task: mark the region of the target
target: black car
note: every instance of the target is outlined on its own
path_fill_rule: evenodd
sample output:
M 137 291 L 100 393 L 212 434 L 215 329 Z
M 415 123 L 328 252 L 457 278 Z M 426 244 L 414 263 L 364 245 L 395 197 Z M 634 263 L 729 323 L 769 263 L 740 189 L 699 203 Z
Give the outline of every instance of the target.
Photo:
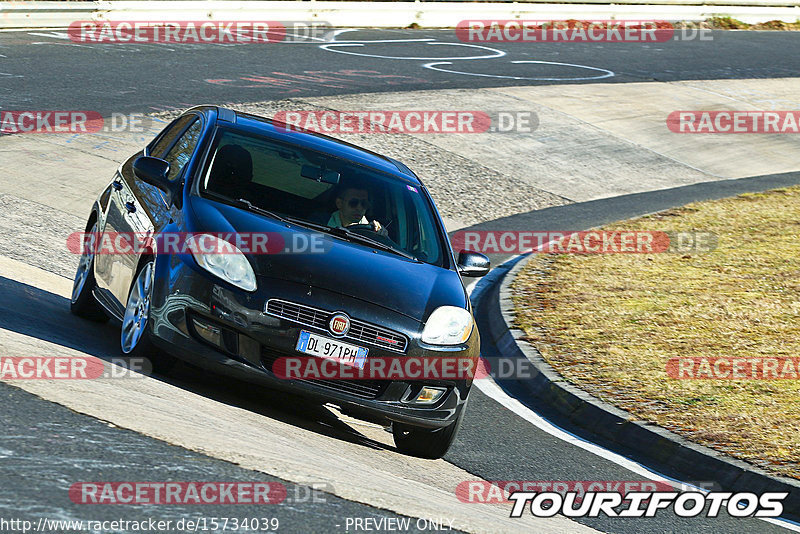
M 274 372 L 276 363 L 293 356 L 338 360 L 351 365 L 379 358 L 463 358 L 478 361 L 480 341 L 461 276 L 482 276 L 490 269 L 487 257 L 462 251 L 456 260 L 441 219 L 428 192 L 415 174 L 400 162 L 323 135 L 296 130 L 275 121 L 214 106 L 193 107 L 167 126 L 148 146 L 125 162 L 93 205 L 86 227 L 86 236 L 110 235 L 126 246 L 126 253 L 101 253 L 94 238 L 85 240 L 70 305 L 73 313 L 95 320 L 114 319 L 122 324 L 121 349 L 124 354 L 151 358 L 155 367 L 177 358 L 219 373 L 302 394 L 355 417 L 391 426 L 397 447 L 405 453 L 430 458 L 442 457 L 454 439 L 471 388 L 471 377 L 408 379 L 287 379 Z M 236 246 L 238 235 L 280 236 L 281 249 L 259 254 Z M 195 246 L 200 239 L 213 246 L 214 253 L 170 247 L 169 237 Z

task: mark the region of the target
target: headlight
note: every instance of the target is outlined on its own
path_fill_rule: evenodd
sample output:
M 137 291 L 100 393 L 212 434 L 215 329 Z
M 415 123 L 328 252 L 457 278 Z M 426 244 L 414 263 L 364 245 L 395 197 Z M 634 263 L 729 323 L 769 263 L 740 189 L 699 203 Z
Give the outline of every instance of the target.
M 255 291 L 257 286 L 254 272 L 248 259 L 235 245 L 209 234 L 200 234 L 189 237 L 193 257 L 199 265 L 211 273 L 235 286 L 248 291 Z
M 422 335 L 422 342 L 437 345 L 456 345 L 464 342 L 471 336 L 473 325 L 473 320 L 471 314 L 465 309 L 452 306 L 443 306 L 436 309 L 430 316 L 424 328 Z

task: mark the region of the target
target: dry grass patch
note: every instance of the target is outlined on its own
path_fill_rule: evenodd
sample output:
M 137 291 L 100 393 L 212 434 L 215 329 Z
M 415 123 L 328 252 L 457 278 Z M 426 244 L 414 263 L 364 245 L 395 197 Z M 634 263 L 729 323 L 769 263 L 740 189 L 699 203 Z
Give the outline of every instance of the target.
M 705 20 L 705 25 L 713 29 L 732 30 L 749 30 L 772 31 L 776 30 L 781 31 L 796 31 L 800 30 L 800 20 L 793 23 L 784 22 L 780 20 L 774 20 L 753 24 L 746 23 L 731 17 L 714 17 Z
M 709 357 L 800 356 L 800 186 L 692 205 L 606 227 L 612 229 L 716 232 L 720 240 L 715 252 L 700 254 L 658 254 L 540 255 L 531 260 L 513 284 L 518 325 L 547 361 L 569 381 L 631 413 L 701 443 L 786 476 L 800 477 L 800 380 L 678 380 L 667 377 L 665 363 L 672 357 Z

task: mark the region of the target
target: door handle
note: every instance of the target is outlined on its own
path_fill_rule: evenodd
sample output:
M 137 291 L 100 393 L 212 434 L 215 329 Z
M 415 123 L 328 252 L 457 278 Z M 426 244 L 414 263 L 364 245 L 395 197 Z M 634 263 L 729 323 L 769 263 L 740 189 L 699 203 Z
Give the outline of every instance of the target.
M 123 189 L 123 186 L 121 182 L 116 180 L 115 180 L 113 181 L 112 182 L 112 186 L 115 190 L 119 191 Z
M 133 213 L 136 212 L 136 209 L 135 205 L 131 202 L 129 201 L 125 203 L 125 207 L 126 209 L 129 213 Z

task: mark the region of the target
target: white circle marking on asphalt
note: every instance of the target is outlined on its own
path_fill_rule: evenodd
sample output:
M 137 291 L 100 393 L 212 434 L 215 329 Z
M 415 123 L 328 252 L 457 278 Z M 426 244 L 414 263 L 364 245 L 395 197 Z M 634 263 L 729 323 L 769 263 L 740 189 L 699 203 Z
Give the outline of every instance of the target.
M 480 73 L 474 73 L 438 68 L 437 65 L 452 65 L 452 62 L 447 61 L 428 63 L 422 67 L 441 72 L 473 76 L 520 80 L 555 81 L 576 81 L 601 79 L 615 76 L 614 72 L 609 70 L 600 68 L 583 65 L 545 61 L 523 60 L 509 62 L 514 64 L 527 63 L 563 66 L 591 70 L 605 73 L 601 75 L 585 77 L 530 77 L 499 75 Z
M 425 42 L 429 45 L 460 46 L 465 47 L 482 49 L 491 52 L 491 55 L 456 57 L 417 57 L 389 56 L 374 54 L 361 53 L 335 49 L 330 47 L 363 47 L 365 43 L 333 43 L 318 46 L 322 49 L 332 52 L 351 55 L 384 59 L 419 60 L 460 60 L 491 59 L 505 56 L 506 52 L 483 46 L 460 43 L 432 42 Z

